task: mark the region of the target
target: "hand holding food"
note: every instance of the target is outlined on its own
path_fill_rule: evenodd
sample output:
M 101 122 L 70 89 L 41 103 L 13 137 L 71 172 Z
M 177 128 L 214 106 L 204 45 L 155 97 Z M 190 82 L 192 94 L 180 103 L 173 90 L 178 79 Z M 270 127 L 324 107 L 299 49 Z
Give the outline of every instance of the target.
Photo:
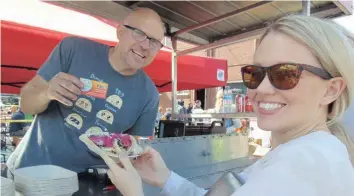
M 164 161 L 158 152 L 154 149 L 150 147 L 147 147 L 144 151 L 144 153 L 140 155 L 137 159 L 132 161 L 135 168 L 137 170 L 141 177 L 144 182 L 160 188 L 162 189 L 167 181 L 170 175 L 170 171 L 167 167 Z
M 122 194 L 122 195 L 127 196 L 142 196 L 144 195 L 142 187 L 142 182 L 141 178 L 136 170 L 132 165 L 130 161 L 129 157 L 122 155 L 118 158 L 122 166 L 117 165 L 113 159 L 106 154 L 104 153 L 100 155 L 102 158 L 110 169 L 109 169 L 107 173 L 111 181 Z

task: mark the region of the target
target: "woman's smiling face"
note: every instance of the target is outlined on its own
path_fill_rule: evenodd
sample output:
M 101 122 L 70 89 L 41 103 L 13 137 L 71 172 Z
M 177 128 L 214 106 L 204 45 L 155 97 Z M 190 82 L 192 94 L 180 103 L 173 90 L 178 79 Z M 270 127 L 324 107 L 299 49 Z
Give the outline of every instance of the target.
M 258 120 L 258 124 L 261 129 L 272 131 L 283 131 L 295 129 L 299 126 L 305 126 L 317 122 L 321 116 L 326 115 L 326 106 L 322 105 L 321 101 L 327 90 L 327 81 L 307 71 L 303 71 L 299 82 L 293 89 L 287 90 L 281 90 L 277 89 L 271 84 L 267 75 L 257 89 L 249 89 L 248 94 L 253 104 Z M 307 47 L 303 45 L 284 33 L 276 32 L 271 32 L 264 37 L 257 49 L 254 58 L 254 64 L 267 67 L 280 63 L 299 63 L 306 64 L 321 68 L 320 63 Z

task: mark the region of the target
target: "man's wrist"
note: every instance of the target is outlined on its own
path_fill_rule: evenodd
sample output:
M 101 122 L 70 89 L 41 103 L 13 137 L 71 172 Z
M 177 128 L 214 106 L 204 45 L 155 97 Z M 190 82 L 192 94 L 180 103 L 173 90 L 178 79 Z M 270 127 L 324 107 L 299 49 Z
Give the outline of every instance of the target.
M 49 83 L 46 88 L 41 92 L 41 96 L 44 101 L 46 102 L 50 102 L 51 100 L 51 98 L 50 98 L 48 90 L 49 90 Z

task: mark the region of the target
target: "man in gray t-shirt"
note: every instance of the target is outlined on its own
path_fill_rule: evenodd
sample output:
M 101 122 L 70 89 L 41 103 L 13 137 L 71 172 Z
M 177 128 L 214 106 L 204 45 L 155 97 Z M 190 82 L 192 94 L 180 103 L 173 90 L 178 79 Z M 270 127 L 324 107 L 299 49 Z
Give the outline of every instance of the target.
M 158 92 L 154 84 L 141 68 L 151 63 L 154 58 L 163 45 L 161 44 L 164 34 L 163 24 L 159 16 L 153 11 L 149 9 L 142 8 L 134 11 L 125 18 L 124 23 L 117 30 L 118 46 L 112 48 L 102 44 L 83 38 L 70 37 L 66 38 L 59 43 L 33 79 L 21 90 L 21 108 L 25 113 L 36 114 L 34 121 L 23 141 L 10 158 L 7 165 L 10 169 L 47 164 L 57 165 L 79 173 L 92 166 L 105 164 L 98 156 L 88 150 L 85 144 L 79 140 L 79 136 L 87 131 L 94 130 L 100 130 L 110 132 L 122 132 L 137 136 L 153 136 L 154 125 L 157 113 L 159 102 Z

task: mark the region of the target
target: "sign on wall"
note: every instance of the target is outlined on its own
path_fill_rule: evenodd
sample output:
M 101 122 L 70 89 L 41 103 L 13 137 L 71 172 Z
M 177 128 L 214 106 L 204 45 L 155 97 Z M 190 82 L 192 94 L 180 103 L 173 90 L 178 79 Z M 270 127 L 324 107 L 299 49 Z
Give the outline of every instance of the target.
M 183 91 L 179 91 L 178 90 L 177 95 L 182 96 L 190 95 L 190 90 L 181 90 Z

